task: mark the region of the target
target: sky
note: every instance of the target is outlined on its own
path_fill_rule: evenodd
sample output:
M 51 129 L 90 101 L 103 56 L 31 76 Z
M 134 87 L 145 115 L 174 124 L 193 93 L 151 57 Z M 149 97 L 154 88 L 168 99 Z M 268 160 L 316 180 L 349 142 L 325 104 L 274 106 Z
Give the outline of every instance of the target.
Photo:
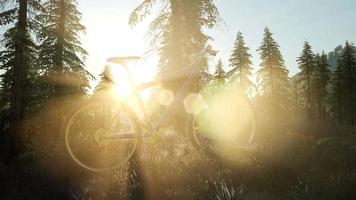
M 304 41 L 309 41 L 315 52 L 330 51 L 347 40 L 356 43 L 356 0 L 214 0 L 223 21 L 216 29 L 206 31 L 215 40 L 210 43 L 219 51 L 215 61 L 220 57 L 228 70 L 228 59 L 232 50 L 237 31 L 241 31 L 244 35 L 246 44 L 250 49 L 254 68 L 258 68 L 260 62 L 257 50 L 262 39 L 264 27 L 268 26 L 272 32 L 275 40 L 279 43 L 281 52 L 284 57 L 286 66 L 292 76 L 298 71 L 296 60 L 302 48 Z M 137 27 L 131 28 L 128 24 L 128 18 L 131 12 L 142 0 L 78 0 L 79 8 L 83 15 L 82 22 L 87 28 L 86 34 L 82 38 L 84 47 L 88 50 L 89 54 L 86 64 L 92 73 L 97 75 L 102 70 L 107 58 L 112 56 L 135 55 L 141 55 L 149 49 L 147 34 L 148 25 L 152 17 L 147 19 Z M 147 58 L 141 63 L 144 67 L 136 71 L 142 73 L 141 80 L 155 73 L 157 56 L 145 57 Z

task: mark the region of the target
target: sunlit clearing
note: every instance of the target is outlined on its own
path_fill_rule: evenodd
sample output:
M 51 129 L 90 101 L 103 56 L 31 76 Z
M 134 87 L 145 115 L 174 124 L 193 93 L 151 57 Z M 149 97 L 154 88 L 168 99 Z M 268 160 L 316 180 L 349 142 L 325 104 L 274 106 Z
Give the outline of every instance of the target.
M 231 159 L 235 156 L 233 152 L 236 152 L 236 148 L 243 147 L 249 144 L 254 133 L 254 112 L 247 98 L 238 91 L 231 88 L 224 88 L 214 94 L 207 102 L 209 106 L 198 115 L 198 122 L 201 129 L 201 134 L 211 139 L 215 150 L 218 150 L 219 154 L 227 159 Z

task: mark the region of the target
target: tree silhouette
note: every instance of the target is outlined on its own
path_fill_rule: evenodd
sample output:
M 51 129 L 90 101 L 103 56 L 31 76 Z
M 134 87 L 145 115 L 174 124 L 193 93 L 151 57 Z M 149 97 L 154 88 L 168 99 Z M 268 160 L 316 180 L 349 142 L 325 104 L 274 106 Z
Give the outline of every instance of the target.
M 223 64 L 220 58 L 218 62 L 218 63 L 215 68 L 214 79 L 218 84 L 224 84 L 225 82 L 226 74 L 223 68 Z
M 77 4 L 75 0 L 49 0 L 44 2 L 44 11 L 37 15 L 36 20 L 41 23 L 41 27 L 37 34 L 39 45 L 39 58 L 36 63 L 43 79 L 41 87 L 43 91 L 41 98 L 47 103 L 55 104 L 53 109 L 48 111 L 49 119 L 42 124 L 43 134 L 46 134 L 48 140 L 56 140 L 59 134 L 62 116 L 64 115 L 66 106 L 71 105 L 69 99 L 86 95 L 89 84 L 89 80 L 92 76 L 89 72 L 85 70 L 84 62 L 87 52 L 81 47 L 80 34 L 85 32 L 85 27 L 80 23 L 81 14 L 77 8 Z
M 346 96 L 344 88 L 345 83 L 344 78 L 343 80 L 344 74 L 343 67 L 340 60 L 339 60 L 332 78 L 332 91 L 331 96 L 332 108 L 332 112 L 334 116 L 338 121 L 338 122 L 342 122 L 344 118 L 344 100 Z
M 264 31 L 264 36 L 261 45 L 257 51 L 260 53 L 260 57 L 262 61 L 260 64 L 260 68 L 257 72 L 257 76 L 259 84 L 259 88 L 261 95 L 268 97 L 272 103 L 272 107 L 282 109 L 286 109 L 286 104 L 288 100 L 288 96 L 289 88 L 288 71 L 284 65 L 284 61 L 279 49 L 279 46 L 276 41 L 272 38 L 272 34 L 268 28 L 266 27 Z
M 299 67 L 301 71 L 300 76 L 301 76 L 300 81 L 301 79 L 300 84 L 302 84 L 302 88 L 301 86 L 304 102 L 305 100 L 304 107 L 309 117 L 313 113 L 313 109 L 312 90 L 312 85 L 313 77 L 315 70 L 315 56 L 313 52 L 312 51 L 311 47 L 307 41 L 304 44 L 303 49 L 301 54 L 298 58 L 297 60 Z
M 98 84 L 95 89 L 95 92 L 104 92 L 109 90 L 113 88 L 111 87 L 114 87 L 113 79 L 112 77 L 112 73 L 109 67 L 110 66 L 105 66 L 104 70 L 103 71 L 99 76 L 100 79 Z
M 52 83 L 48 86 L 52 88 L 52 97 L 61 97 L 66 95 L 78 93 L 85 94 L 88 83 L 88 78 L 92 77 L 85 69 L 83 61 L 88 53 L 81 47 L 81 45 L 79 34 L 85 32 L 85 27 L 80 23 L 81 14 L 77 9 L 77 4 L 75 0 L 48 0 L 44 5 L 46 11 L 41 13 L 38 17 L 38 19 L 43 25 L 39 33 L 40 46 L 39 59 L 38 63 L 45 75 L 50 76 Z
M 324 52 L 320 55 L 316 55 L 316 65 L 315 74 L 313 78 L 314 88 L 314 93 L 316 98 L 316 102 L 318 111 L 319 119 L 325 121 L 326 119 L 326 108 L 328 104 L 328 100 L 329 94 L 328 87 L 330 78 L 330 74 L 329 65 L 327 60 L 327 56 Z
M 255 85 L 251 80 L 252 72 L 253 68 L 251 67 L 252 63 L 250 59 L 251 59 L 251 55 L 248 52 L 249 48 L 245 46 L 245 44 L 243 36 L 241 32 L 238 32 L 237 35 L 234 45 L 234 48 L 231 55 L 229 60 L 230 64 L 229 65 L 233 68 L 232 70 L 228 72 L 228 76 L 232 76 L 231 77 L 233 84 L 237 84 L 238 87 L 246 94 L 251 94 L 254 90 L 256 86 Z
M 160 70 L 158 77 L 163 77 L 167 71 L 180 69 L 186 67 L 192 62 L 197 60 L 191 60 L 191 55 L 202 51 L 210 38 L 210 37 L 203 32 L 203 28 L 211 28 L 215 26 L 219 19 L 219 13 L 212 0 L 164 0 L 159 2 L 163 5 L 163 8 L 156 18 L 151 23 L 149 32 L 152 38 L 151 45 L 158 49 L 160 56 L 159 68 Z M 156 1 L 148 0 L 144 0 L 131 14 L 129 22 L 133 26 L 140 22 L 149 15 L 153 5 L 155 5 Z M 182 83 L 184 77 L 178 77 L 177 79 L 166 83 L 165 86 L 170 89 L 176 91 Z M 204 59 L 199 63 L 194 64 L 200 66 L 203 73 L 207 70 L 207 60 Z
M 354 53 L 355 55 L 353 48 L 349 43 L 347 40 L 342 54 L 340 58 L 341 71 L 341 78 L 344 80 L 340 83 L 343 83 L 342 87 L 344 91 L 348 94 L 344 96 L 345 100 L 345 105 L 346 115 L 347 119 L 350 124 L 354 125 L 355 121 L 355 104 L 356 96 L 355 98 L 356 90 L 356 60 L 354 57 Z
M 36 27 L 37 24 L 33 21 L 32 16 L 28 13 L 35 13 L 43 8 L 42 7 L 38 0 L 20 0 L 15 2 L 5 0 L 1 2 L 3 7 L 7 9 L 0 14 L 0 24 L 9 27 L 5 33 L 3 43 L 6 49 L 2 50 L 0 53 L 0 69 L 5 71 L 1 76 L 1 99 L 0 101 L 2 120 L 0 124 L 2 130 L 6 129 L 6 142 L 9 147 L 9 158 L 18 156 L 22 150 L 22 121 L 26 115 L 25 111 L 30 110 L 30 106 L 32 94 L 31 89 L 32 89 L 30 77 L 31 78 L 36 75 L 33 68 L 33 64 L 36 57 L 36 46 L 33 41 L 31 35 Z
M 151 23 L 149 29 L 151 39 L 151 45 L 158 51 L 160 58 L 158 66 L 159 69 L 156 78 L 162 80 L 162 86 L 176 93 L 182 85 L 190 72 L 189 67 L 200 67 L 200 74 L 208 72 L 208 63 L 207 59 L 209 52 L 197 57 L 196 54 L 201 54 L 211 38 L 202 30 L 212 28 L 218 23 L 220 18 L 218 10 L 212 0 L 166 0 L 160 1 L 144 0 L 132 13 L 129 20 L 129 24 L 133 26 L 140 22 L 149 15 L 153 5 L 158 3 L 164 6 L 157 16 Z M 172 122 L 177 127 L 184 125 L 185 110 L 183 104 L 179 103 L 176 109 Z M 187 93 L 192 92 L 197 92 L 202 85 L 201 76 L 197 75 Z M 167 74 L 178 71 L 178 75 L 167 80 Z M 184 70 L 183 74 L 180 70 Z

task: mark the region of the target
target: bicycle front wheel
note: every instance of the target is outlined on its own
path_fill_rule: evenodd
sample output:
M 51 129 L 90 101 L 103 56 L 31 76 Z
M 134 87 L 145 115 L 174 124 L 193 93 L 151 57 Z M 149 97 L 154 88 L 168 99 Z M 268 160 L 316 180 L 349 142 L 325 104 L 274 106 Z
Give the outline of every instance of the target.
M 124 104 L 114 101 L 93 99 L 82 103 L 81 103 L 72 109 L 67 116 L 62 126 L 62 138 L 66 151 L 74 162 L 81 167 L 89 171 L 97 172 L 115 169 L 127 161 L 131 157 L 135 150 L 140 134 L 140 133 L 136 118 L 132 111 Z

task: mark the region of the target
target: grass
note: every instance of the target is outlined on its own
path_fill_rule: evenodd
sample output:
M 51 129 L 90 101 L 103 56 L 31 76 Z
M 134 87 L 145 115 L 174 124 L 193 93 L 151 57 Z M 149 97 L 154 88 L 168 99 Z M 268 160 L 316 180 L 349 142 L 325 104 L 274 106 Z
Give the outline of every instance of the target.
M 113 172 L 98 175 L 77 171 L 68 170 L 68 165 L 63 159 L 63 155 L 56 144 L 40 151 L 35 148 L 10 165 L 0 164 L 0 183 L 2 199 L 142 199 L 144 195 L 148 199 L 214 199 L 218 200 L 247 199 L 251 200 L 270 199 L 356 199 L 354 187 L 356 183 L 356 137 L 352 135 L 315 138 L 311 140 L 303 140 L 287 136 L 281 136 L 257 141 L 250 147 L 239 151 L 233 154 L 233 163 L 230 158 L 228 162 L 218 157 L 211 157 L 192 147 L 189 140 L 181 136 L 175 134 L 149 139 L 146 144 L 148 151 L 145 157 L 141 156 Z

